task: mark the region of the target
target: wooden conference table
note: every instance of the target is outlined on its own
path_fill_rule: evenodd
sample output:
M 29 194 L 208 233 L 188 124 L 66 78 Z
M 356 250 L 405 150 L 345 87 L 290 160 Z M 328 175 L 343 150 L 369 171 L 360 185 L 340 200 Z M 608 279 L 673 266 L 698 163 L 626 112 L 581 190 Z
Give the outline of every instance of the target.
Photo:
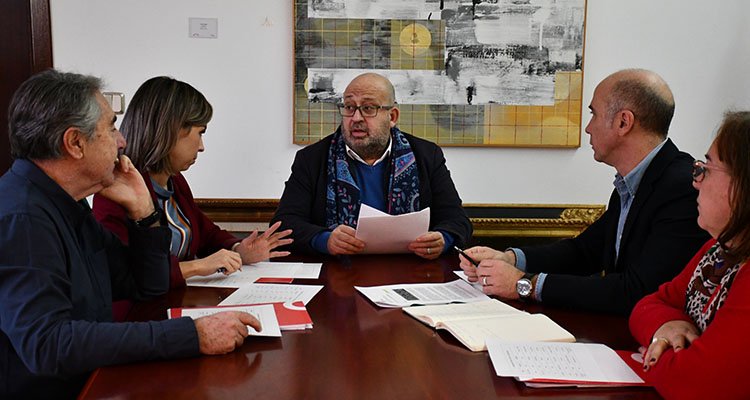
M 298 280 L 295 284 L 323 284 L 323 288 L 307 306 L 314 325 L 314 329 L 302 331 L 284 331 L 281 338 L 248 338 L 242 347 L 227 355 L 158 362 L 152 362 L 102 368 L 93 373 L 79 399 L 168 398 L 173 399 L 221 398 L 318 399 L 483 399 L 513 397 L 594 398 L 660 398 L 652 388 L 587 389 L 530 389 L 512 379 L 496 377 L 487 352 L 472 353 L 448 333 L 434 330 L 396 309 L 378 308 L 352 287 L 405 283 L 442 282 L 454 280 L 458 262 L 456 256 L 447 256 L 435 261 L 423 260 L 413 255 L 390 256 L 358 256 L 345 259 L 325 258 L 319 280 Z M 511 304 L 531 312 L 543 312 L 574 334 L 579 341 L 604 343 L 615 349 L 635 349 L 637 345 L 628 333 L 627 318 L 562 310 L 519 302 Z M 192 287 L 174 291 L 157 300 L 136 306 L 128 318 L 134 320 L 164 319 L 167 307 L 216 305 L 234 290 Z

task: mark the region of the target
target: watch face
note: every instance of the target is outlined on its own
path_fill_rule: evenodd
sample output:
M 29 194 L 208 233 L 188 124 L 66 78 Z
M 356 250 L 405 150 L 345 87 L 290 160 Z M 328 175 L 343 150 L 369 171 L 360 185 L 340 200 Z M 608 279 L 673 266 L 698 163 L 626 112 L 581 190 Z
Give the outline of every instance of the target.
M 530 280 L 525 278 L 517 281 L 516 288 L 518 293 L 520 297 L 529 297 L 531 293 L 532 288 L 532 284 Z

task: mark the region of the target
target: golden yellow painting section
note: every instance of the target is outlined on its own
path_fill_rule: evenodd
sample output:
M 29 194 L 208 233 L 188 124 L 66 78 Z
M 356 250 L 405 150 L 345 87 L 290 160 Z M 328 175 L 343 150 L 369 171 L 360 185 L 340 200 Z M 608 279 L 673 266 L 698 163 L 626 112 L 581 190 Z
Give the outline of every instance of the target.
M 485 109 L 485 124 L 483 145 L 558 147 L 580 147 L 582 74 L 581 70 L 573 72 L 559 72 L 555 73 L 554 104 L 547 106 L 508 106 L 488 105 Z
M 399 41 L 401 49 L 410 56 L 416 56 L 421 55 L 427 52 L 432 42 L 431 32 L 423 24 L 414 23 L 409 25 L 408 25 L 401 30 L 399 37 Z

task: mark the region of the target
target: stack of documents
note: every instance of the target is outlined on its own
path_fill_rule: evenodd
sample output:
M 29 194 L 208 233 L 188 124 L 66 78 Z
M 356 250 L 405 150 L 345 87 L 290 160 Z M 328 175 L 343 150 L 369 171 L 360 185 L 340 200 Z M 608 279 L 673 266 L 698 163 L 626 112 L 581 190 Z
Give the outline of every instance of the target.
M 629 352 L 616 352 L 603 344 L 585 343 L 563 343 L 513 342 L 495 338 L 487 340 L 487 346 L 492 363 L 498 376 L 513 377 L 531 387 L 563 387 L 567 386 L 580 387 L 645 386 L 647 385 L 639 375 L 642 371 L 639 363 L 632 359 Z
M 511 341 L 521 340 L 530 341 L 546 341 L 575 342 L 575 337 L 546 316 L 542 314 L 530 314 L 510 306 L 497 300 L 488 300 L 473 303 L 407 307 L 403 309 L 407 314 L 432 327 L 446 330 L 459 340 L 463 345 L 473 351 L 483 351 L 487 350 L 485 343 L 488 338 L 500 338 Z
M 379 307 L 398 308 L 419 304 L 423 305 L 436 304 L 444 304 L 456 302 L 473 302 L 489 300 L 491 299 L 481 291 L 473 287 L 468 283 L 462 280 L 455 280 L 451 282 L 443 283 L 403 284 L 367 287 L 361 287 L 355 286 L 356 289 Z
M 256 331 L 253 327 L 247 326 L 249 336 L 256 336 L 281 337 L 279 322 L 272 304 L 265 304 L 263 305 L 249 305 L 237 307 L 210 307 L 188 308 L 176 308 L 167 310 L 168 316 L 170 318 L 188 317 L 195 319 L 225 311 L 239 311 L 249 313 L 261 322 L 261 331 Z
M 290 283 L 294 279 L 318 279 L 320 272 L 322 263 L 292 263 L 270 262 L 260 262 L 249 265 L 245 265 L 239 270 L 229 275 L 218 272 L 207 276 L 196 276 L 188 278 L 186 282 L 188 286 L 198 286 L 221 287 L 237 288 L 254 283 L 269 282 L 283 282 Z
M 231 306 L 201 307 L 187 308 L 176 308 L 168 309 L 168 314 L 169 318 L 178 318 L 184 316 L 188 316 L 194 319 L 203 316 L 225 311 L 237 311 L 248 312 L 254 315 L 259 315 L 254 311 L 257 309 L 266 310 L 270 305 L 275 315 L 276 325 L 281 330 L 297 330 L 312 329 L 313 325 L 305 306 L 301 301 L 291 303 L 285 303 L 279 302 L 268 304 L 254 304 Z M 251 334 L 265 336 L 266 331 L 275 332 L 274 324 L 270 317 L 260 313 L 261 317 L 267 317 L 261 321 L 263 330 L 259 333 L 250 328 L 247 329 Z M 266 336 L 280 336 L 280 332 L 279 335 L 270 334 Z M 268 322 L 270 329 L 266 329 Z

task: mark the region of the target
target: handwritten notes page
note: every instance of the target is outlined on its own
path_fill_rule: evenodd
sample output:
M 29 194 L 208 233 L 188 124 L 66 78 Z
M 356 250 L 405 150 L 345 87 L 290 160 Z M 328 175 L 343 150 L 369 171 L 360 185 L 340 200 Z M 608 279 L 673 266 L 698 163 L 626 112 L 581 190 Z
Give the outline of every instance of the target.
M 441 283 L 403 284 L 367 287 L 354 286 L 357 290 L 378 306 L 382 307 L 397 308 L 420 304 L 424 305 L 437 304 L 445 304 L 455 302 L 473 302 L 490 300 L 489 297 L 466 282 L 461 280 L 455 280 L 451 282 Z
M 419 236 L 427 232 L 429 228 L 430 214 L 429 207 L 417 212 L 398 215 L 389 215 L 362 203 L 355 236 L 366 243 L 364 254 L 385 254 L 408 253 L 408 245 Z
M 492 363 L 498 376 L 516 377 L 520 381 L 541 382 L 549 384 L 575 384 L 579 386 L 638 385 L 644 382 L 623 360 L 616 352 L 603 344 L 586 343 L 515 342 L 492 338 L 486 342 Z
M 222 301 L 219 305 L 232 305 L 249 304 L 302 301 L 306 305 L 320 290 L 324 286 L 320 285 L 298 285 L 276 284 L 252 284 L 241 287 Z

